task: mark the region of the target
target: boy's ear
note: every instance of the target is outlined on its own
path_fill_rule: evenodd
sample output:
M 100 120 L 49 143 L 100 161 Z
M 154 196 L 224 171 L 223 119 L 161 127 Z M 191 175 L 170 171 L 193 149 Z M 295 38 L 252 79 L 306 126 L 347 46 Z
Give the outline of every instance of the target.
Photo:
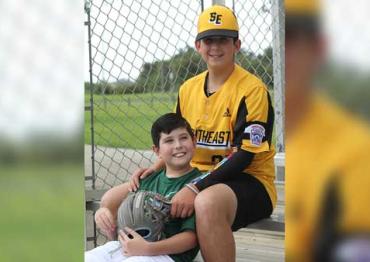
M 234 51 L 238 52 L 239 52 L 239 51 L 241 47 L 241 40 L 239 39 L 234 43 L 235 47 L 236 50 Z
M 201 40 L 197 40 L 199 41 L 195 41 L 195 47 L 198 52 L 199 52 L 200 47 L 201 43 Z
M 192 138 L 194 147 L 196 147 L 197 141 L 196 137 L 195 136 Z
M 153 145 L 152 144 L 152 149 L 155 154 L 159 157 L 159 148 L 157 146 Z

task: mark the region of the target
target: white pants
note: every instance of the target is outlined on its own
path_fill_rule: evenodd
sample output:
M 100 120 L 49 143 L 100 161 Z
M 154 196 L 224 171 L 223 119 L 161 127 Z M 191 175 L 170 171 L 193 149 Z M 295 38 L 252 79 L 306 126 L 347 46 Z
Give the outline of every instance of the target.
M 128 257 L 123 255 L 122 252 L 121 246 L 119 241 L 110 241 L 103 245 L 95 248 L 86 252 L 85 253 L 85 262 L 123 262 L 121 261 L 130 262 L 174 262 L 168 255 L 152 256 L 134 256 Z

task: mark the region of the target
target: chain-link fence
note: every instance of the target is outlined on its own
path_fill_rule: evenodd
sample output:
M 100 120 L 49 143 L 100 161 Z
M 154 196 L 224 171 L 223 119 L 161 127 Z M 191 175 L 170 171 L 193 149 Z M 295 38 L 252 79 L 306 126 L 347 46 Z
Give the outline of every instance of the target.
M 151 151 L 150 128 L 152 123 L 159 115 L 173 110 L 177 97 L 178 88 L 187 79 L 205 70 L 206 66 L 193 47 L 196 34 L 196 21 L 203 8 L 207 8 L 206 1 L 186 0 L 182 1 L 92 0 L 85 3 L 89 59 L 89 74 L 85 84 L 85 132 L 86 186 L 87 190 L 95 190 L 106 189 L 127 180 L 129 175 L 139 167 L 149 166 L 155 159 Z M 284 103 L 283 88 L 284 84 L 283 21 L 283 13 L 282 0 L 237 1 L 224 3 L 235 11 L 239 22 L 242 47 L 236 58 L 239 64 L 262 79 L 268 87 L 274 98 L 276 117 L 275 132 L 277 151 L 284 152 L 283 107 Z M 87 229 L 87 235 L 94 233 Z M 85 225 L 93 222 L 91 218 Z

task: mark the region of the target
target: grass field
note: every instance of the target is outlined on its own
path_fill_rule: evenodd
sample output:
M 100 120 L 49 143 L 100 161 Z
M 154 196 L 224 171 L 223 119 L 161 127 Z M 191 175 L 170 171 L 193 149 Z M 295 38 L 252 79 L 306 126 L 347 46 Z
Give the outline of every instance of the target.
M 2 209 L 0 219 L 1 230 L 0 239 L 1 261 L 83 261 L 84 239 L 84 195 L 83 165 L 68 164 L 55 166 L 51 165 L 30 167 L 21 165 L 9 167 L 2 167 L 2 174 L 0 178 L 0 199 L 2 199 Z
M 109 147 L 141 149 L 150 149 L 152 144 L 150 134 L 151 125 L 156 118 L 165 113 L 173 111 L 177 97 L 177 93 L 147 93 L 145 94 L 119 95 L 94 95 L 94 144 Z M 90 111 L 85 111 L 85 144 L 91 144 L 91 138 Z M 89 105 L 90 96 L 86 93 L 85 98 L 85 105 Z M 273 134 L 273 143 L 275 143 L 275 137 Z
M 110 147 L 114 147 L 144 149 L 150 149 L 152 144 L 150 134 L 150 129 L 153 122 L 156 118 L 165 113 L 173 111 L 176 99 L 176 94 L 160 93 L 148 94 L 132 95 L 110 95 L 108 96 L 94 95 L 94 143 L 98 145 L 102 145 Z M 90 111 L 85 111 L 85 144 L 91 144 Z M 85 95 L 85 105 L 89 105 L 89 95 Z

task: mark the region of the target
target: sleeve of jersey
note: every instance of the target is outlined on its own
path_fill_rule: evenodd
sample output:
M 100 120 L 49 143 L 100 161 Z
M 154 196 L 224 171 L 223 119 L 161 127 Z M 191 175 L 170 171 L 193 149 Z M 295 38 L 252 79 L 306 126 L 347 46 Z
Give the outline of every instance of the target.
M 182 116 L 181 112 L 180 103 L 180 95 L 178 95 L 177 102 L 174 109 L 174 113 L 176 113 L 178 115 Z
M 225 163 L 215 170 L 211 172 L 208 176 L 196 182 L 195 186 L 201 191 L 206 188 L 215 184 L 221 183 L 225 181 L 230 180 L 237 176 L 239 176 L 244 169 L 252 162 L 254 155 L 253 153 L 242 150 L 240 150 L 233 154 Z
M 179 114 L 181 117 L 183 114 L 181 106 L 183 106 L 182 103 L 180 103 L 181 98 L 183 97 L 182 92 L 183 94 L 183 89 L 186 84 L 185 82 L 182 86 L 180 86 L 178 93 L 177 101 L 175 106 L 174 109 L 174 113 Z
M 253 92 L 242 100 L 239 105 L 234 127 L 234 144 L 240 149 L 253 153 L 258 153 L 270 150 L 274 119 L 274 114 L 269 93 L 267 92 L 265 88 L 256 88 L 254 92 Z

